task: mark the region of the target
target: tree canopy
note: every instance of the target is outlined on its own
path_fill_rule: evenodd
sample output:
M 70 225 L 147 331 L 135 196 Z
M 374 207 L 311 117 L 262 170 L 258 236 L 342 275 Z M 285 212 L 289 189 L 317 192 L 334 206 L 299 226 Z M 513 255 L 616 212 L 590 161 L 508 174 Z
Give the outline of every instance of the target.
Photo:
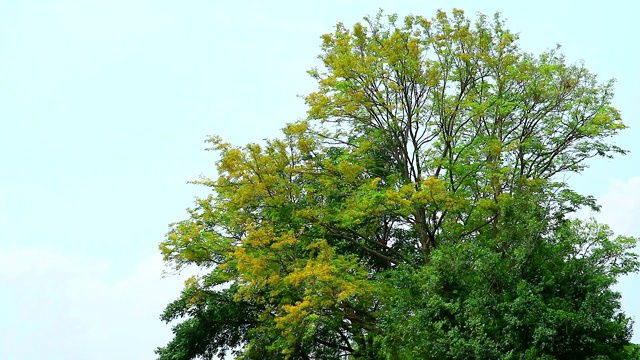
M 198 199 L 187 220 L 176 222 L 160 247 L 166 262 L 178 269 L 193 263 L 202 269 L 202 275 L 189 279 L 180 297 L 166 307 L 162 320 L 176 321 L 173 341 L 156 351 L 161 360 L 211 359 L 232 353 L 240 359 L 628 359 L 631 355 L 631 320 L 620 311 L 619 294 L 611 289 L 618 277 L 638 270 L 638 256 L 631 252 L 638 239 L 614 235 L 606 225 L 571 218 L 571 213 L 582 207 L 599 209 L 593 197 L 577 193 L 565 182 L 565 175 L 585 170 L 588 159 L 626 153 L 609 140 L 625 127 L 618 112 L 612 105 L 613 81 L 602 82 L 582 64 L 568 64 L 557 47 L 538 55 L 523 52 L 499 15 L 469 20 L 460 9 L 449 14 L 439 11 L 434 18 L 377 14 L 350 28 L 338 23 L 333 32 L 323 35 L 320 58 L 324 66 L 308 71 L 318 84 L 317 90 L 305 97 L 309 116 L 285 126 L 282 138 L 236 147 L 215 136 L 207 140 L 219 155 L 216 177 L 194 181 L 211 189 L 210 196 Z

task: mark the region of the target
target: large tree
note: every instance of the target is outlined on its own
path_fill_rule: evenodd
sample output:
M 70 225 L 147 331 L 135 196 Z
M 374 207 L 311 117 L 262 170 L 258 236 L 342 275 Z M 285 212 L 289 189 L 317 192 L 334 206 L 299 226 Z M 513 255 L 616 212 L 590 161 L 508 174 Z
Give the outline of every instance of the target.
M 323 36 L 321 57 L 324 67 L 308 72 L 318 81 L 318 90 L 307 96 L 308 118 L 285 126 L 282 138 L 236 148 L 216 137 L 209 140 L 218 155 L 217 178 L 195 181 L 212 189 L 210 196 L 198 200 L 188 219 L 175 224 L 160 248 L 167 262 L 178 268 L 195 263 L 204 273 L 188 281 L 179 299 L 169 305 L 162 317 L 167 322 L 180 319 L 171 342 L 157 351 L 160 359 L 211 359 L 232 352 L 240 359 L 629 359 L 631 322 L 620 310 L 619 294 L 610 289 L 619 276 L 638 270 L 637 256 L 630 252 L 637 239 L 615 235 L 604 225 L 572 219 L 568 215 L 583 206 L 598 209 L 593 198 L 575 193 L 564 180 L 564 175 L 584 170 L 588 159 L 625 153 L 607 140 L 625 127 L 612 103 L 613 82 L 601 82 L 581 64 L 567 64 L 556 48 L 537 56 L 520 51 L 516 35 L 507 30 L 499 16 L 489 19 L 481 14 L 473 23 L 458 9 L 450 15 L 439 11 L 433 20 L 411 15 L 402 20 L 381 13 L 350 29 L 339 23 L 334 32 Z

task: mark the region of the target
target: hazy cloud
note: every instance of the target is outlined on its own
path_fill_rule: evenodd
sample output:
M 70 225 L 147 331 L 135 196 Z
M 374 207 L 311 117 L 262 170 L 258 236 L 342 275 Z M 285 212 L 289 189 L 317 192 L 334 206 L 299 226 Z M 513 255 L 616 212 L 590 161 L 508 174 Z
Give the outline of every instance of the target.
M 0 286 L 2 293 L 0 304 L 3 313 L 0 328 L 0 359 L 63 359 L 68 360 L 105 359 L 155 359 L 154 349 L 165 344 L 171 337 L 170 327 L 160 322 L 159 315 L 167 304 L 178 296 L 185 276 L 177 276 L 161 279 L 163 265 L 160 255 L 150 256 L 138 264 L 126 278 L 109 281 L 109 264 L 98 260 L 73 257 L 42 248 L 34 248 L 0 252 Z
M 640 177 L 635 177 L 622 181 L 616 180 L 612 182 L 606 193 L 599 198 L 599 201 L 602 206 L 601 214 L 597 214 L 597 218 L 601 221 L 610 225 L 613 230 L 617 233 L 627 235 L 640 236 Z

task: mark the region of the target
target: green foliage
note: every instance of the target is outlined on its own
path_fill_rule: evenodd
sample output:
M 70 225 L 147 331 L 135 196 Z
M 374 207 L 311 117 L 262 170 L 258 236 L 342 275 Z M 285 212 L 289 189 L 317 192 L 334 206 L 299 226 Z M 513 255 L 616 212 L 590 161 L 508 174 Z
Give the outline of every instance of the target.
M 386 348 L 398 359 L 594 359 L 600 357 L 608 359 L 629 359 L 625 346 L 630 336 L 630 321 L 619 312 L 619 295 L 610 289 L 615 280 L 613 274 L 637 268 L 638 264 L 633 255 L 628 254 L 631 245 L 626 238 L 612 239 L 606 228 L 593 222 L 585 223 L 573 221 L 565 224 L 552 238 L 544 239 L 532 234 L 528 241 L 519 241 L 505 255 L 474 242 L 438 247 L 432 254 L 432 260 L 429 266 L 418 269 L 406 268 L 390 273 L 395 288 L 380 295 L 390 309 L 380 312 L 379 325 L 383 329 Z M 619 258 L 630 260 L 624 264 L 615 262 Z M 596 248 L 585 252 L 588 247 L 596 244 Z M 591 233 L 583 237 L 585 229 L 589 229 Z
M 537 57 L 519 51 L 516 35 L 507 30 L 498 15 L 492 21 L 481 15 L 473 23 L 458 9 L 449 16 L 441 11 L 432 19 L 409 15 L 401 24 L 396 16 L 378 15 L 348 29 L 341 24 L 323 38 L 321 58 L 325 67 L 308 72 L 318 81 L 318 90 L 304 98 L 309 106 L 308 119 L 287 125 L 282 138 L 237 148 L 215 137 L 208 140 L 219 155 L 216 178 L 195 181 L 212 189 L 211 195 L 197 201 L 187 220 L 175 224 L 160 248 L 166 261 L 178 269 L 194 263 L 205 273 L 188 281 L 180 298 L 168 306 L 162 317 L 164 321 L 184 320 L 174 327 L 174 340 L 157 351 L 160 359 L 211 359 L 232 351 L 240 359 L 628 359 L 637 349 L 629 343 L 631 323 L 619 309 L 619 295 L 610 289 L 618 277 L 638 270 L 638 257 L 630 252 L 637 239 L 614 236 L 605 225 L 569 219 L 569 214 L 583 206 L 598 209 L 593 198 L 576 193 L 561 180 L 564 173 L 583 171 L 589 158 L 625 152 L 606 141 L 625 127 L 612 105 L 612 82 L 600 83 L 584 66 L 567 64 L 556 48 Z
M 168 305 L 160 319 L 168 322 L 188 316 L 188 319 L 174 327 L 175 338 L 164 348 L 158 351 L 159 359 L 184 360 L 199 357 L 206 359 L 212 359 L 217 355 L 223 356 L 226 351 L 233 350 L 247 341 L 247 334 L 250 329 L 256 326 L 258 322 L 257 317 L 260 307 L 250 303 L 235 301 L 233 297 L 237 290 L 237 286 L 233 285 L 231 288 L 219 291 L 204 291 L 191 287 L 186 288 L 179 299 Z
M 627 353 L 627 359 L 633 359 L 635 360 L 640 359 L 640 345 L 636 344 L 630 344 L 625 347 L 625 349 Z

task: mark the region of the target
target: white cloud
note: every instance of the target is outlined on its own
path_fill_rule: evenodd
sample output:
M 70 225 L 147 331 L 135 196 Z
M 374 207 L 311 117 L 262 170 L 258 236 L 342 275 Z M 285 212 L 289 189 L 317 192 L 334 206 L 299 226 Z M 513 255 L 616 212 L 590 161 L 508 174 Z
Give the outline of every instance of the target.
M 33 248 L 8 251 L 0 251 L 0 309 L 2 321 L 0 325 L 0 358 L 25 360 L 46 358 L 51 360 L 122 359 L 155 359 L 153 352 L 156 347 L 165 345 L 171 337 L 170 326 L 159 321 L 159 315 L 167 304 L 178 296 L 186 275 L 161 279 L 163 264 L 160 255 L 150 256 L 138 264 L 128 277 L 115 282 L 107 281 L 109 265 L 100 261 L 67 256 L 47 249 Z

